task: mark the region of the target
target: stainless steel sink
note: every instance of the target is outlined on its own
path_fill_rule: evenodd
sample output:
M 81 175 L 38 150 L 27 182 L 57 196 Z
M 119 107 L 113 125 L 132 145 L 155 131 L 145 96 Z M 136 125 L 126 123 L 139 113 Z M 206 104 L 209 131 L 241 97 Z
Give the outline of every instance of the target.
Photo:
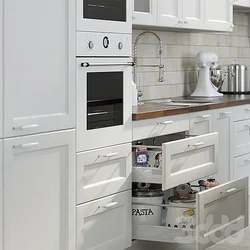
M 184 99 L 180 100 L 176 99 L 162 99 L 158 100 L 148 101 L 148 103 L 156 103 L 165 105 L 174 106 L 195 106 L 204 104 L 210 104 L 209 100 L 199 99 Z

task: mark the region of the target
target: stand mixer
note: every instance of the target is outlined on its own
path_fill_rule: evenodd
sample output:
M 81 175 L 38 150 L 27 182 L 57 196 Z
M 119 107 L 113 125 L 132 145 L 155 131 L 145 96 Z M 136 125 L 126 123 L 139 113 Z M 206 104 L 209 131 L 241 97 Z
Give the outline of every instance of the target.
M 190 95 L 193 97 L 219 97 L 224 95 L 220 93 L 219 93 L 217 88 L 212 84 L 210 77 L 210 69 L 216 69 L 218 66 L 218 57 L 215 53 L 211 52 L 201 52 L 196 55 L 196 63 L 199 68 L 199 73 L 198 82 L 195 91 Z

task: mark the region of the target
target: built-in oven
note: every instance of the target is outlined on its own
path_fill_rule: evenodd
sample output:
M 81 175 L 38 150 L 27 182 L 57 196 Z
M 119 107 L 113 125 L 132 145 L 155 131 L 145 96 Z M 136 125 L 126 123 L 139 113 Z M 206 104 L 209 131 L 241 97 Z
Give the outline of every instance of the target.
M 132 119 L 131 115 L 132 111 L 132 90 L 131 86 L 132 78 L 132 68 L 133 64 L 131 58 L 77 58 L 77 119 L 76 123 L 77 137 L 77 151 L 80 151 L 129 142 L 132 140 Z
M 124 33 L 128 33 L 128 34 L 132 32 L 132 0 L 77 0 L 77 31 L 102 32 Z

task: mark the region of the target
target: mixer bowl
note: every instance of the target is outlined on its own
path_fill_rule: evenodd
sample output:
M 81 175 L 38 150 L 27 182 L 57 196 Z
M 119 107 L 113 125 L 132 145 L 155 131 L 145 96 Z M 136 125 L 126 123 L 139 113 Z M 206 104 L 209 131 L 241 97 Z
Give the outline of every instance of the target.
M 211 81 L 216 88 L 220 89 L 220 88 L 222 85 L 224 81 L 224 75 L 223 70 L 215 69 L 210 69 L 210 77 Z

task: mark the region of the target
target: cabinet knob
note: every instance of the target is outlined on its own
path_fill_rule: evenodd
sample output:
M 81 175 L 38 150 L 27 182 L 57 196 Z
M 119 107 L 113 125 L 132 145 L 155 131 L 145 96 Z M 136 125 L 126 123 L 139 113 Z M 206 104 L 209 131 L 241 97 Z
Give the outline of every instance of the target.
M 231 24 L 230 28 L 234 28 L 235 27 L 234 24 Z
M 118 49 L 121 50 L 122 50 L 123 46 L 123 44 L 124 43 L 120 42 L 118 44 Z
M 93 41 L 89 41 L 88 44 L 88 48 L 92 50 L 94 47 L 94 42 Z
M 136 19 L 136 15 L 134 13 L 132 16 L 132 19 Z
M 183 24 L 185 22 L 183 20 L 179 20 L 178 22 L 179 24 Z
M 188 21 L 184 21 L 184 24 L 188 24 Z

